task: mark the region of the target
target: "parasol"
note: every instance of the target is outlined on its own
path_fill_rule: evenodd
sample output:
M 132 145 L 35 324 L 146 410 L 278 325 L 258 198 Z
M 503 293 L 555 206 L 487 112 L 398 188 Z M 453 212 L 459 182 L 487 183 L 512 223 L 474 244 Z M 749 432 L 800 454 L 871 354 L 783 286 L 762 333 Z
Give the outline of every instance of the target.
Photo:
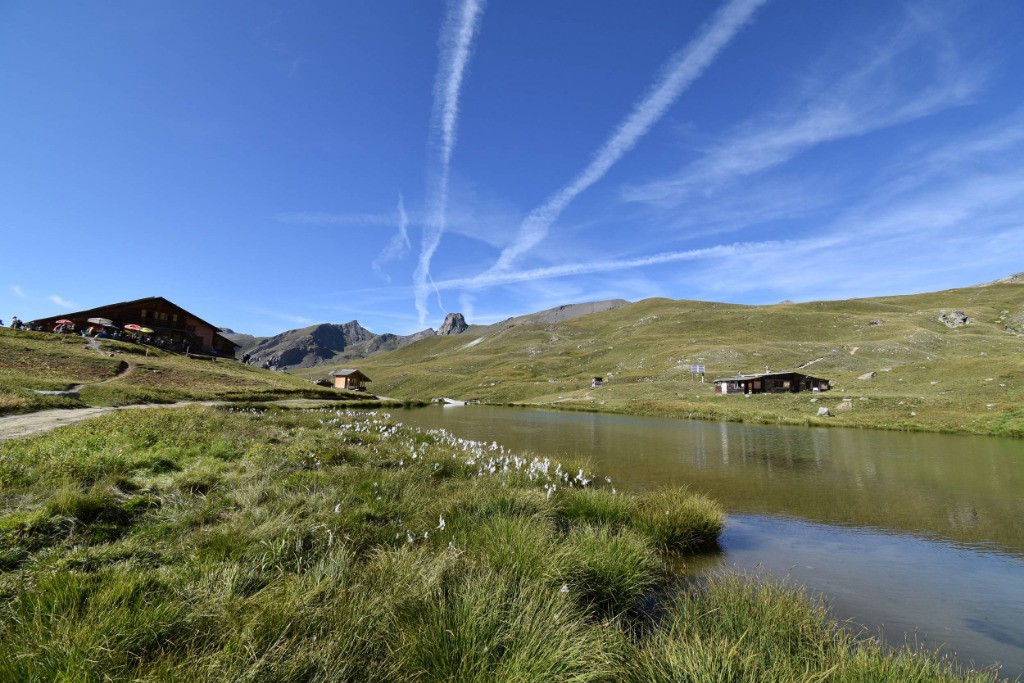
M 72 325 L 76 324 L 72 320 L 68 319 L 59 319 L 55 321 L 55 324 L 68 324 Z
M 154 332 L 152 329 L 135 324 L 129 324 L 124 326 L 125 330 L 144 333 L 148 334 Z
M 88 318 L 86 322 L 106 327 L 114 327 L 113 321 L 109 319 L 96 317 L 98 318 Z

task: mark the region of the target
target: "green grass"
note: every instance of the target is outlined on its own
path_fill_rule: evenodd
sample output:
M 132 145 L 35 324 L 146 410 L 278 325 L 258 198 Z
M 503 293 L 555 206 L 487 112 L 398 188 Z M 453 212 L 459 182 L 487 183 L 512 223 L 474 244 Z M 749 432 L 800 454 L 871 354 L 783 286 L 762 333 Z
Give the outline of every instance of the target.
M 262 401 L 296 398 L 368 400 L 367 394 L 317 387 L 306 380 L 286 373 L 273 372 L 248 366 L 229 360 L 214 362 L 196 360 L 137 345 L 105 340 L 101 342 L 102 353 L 89 348 L 80 336 L 17 331 L 0 328 L 0 414 L 27 412 L 48 408 L 68 408 L 90 406 L 113 406 L 146 403 L 168 403 L 190 400 Z M 85 385 L 77 399 L 37 394 L 30 390 L 66 390 L 77 385 Z
M 950 680 L 949 662 L 907 646 L 889 651 L 876 639 L 870 639 L 836 623 L 823 602 L 781 582 L 764 577 L 717 574 L 695 588 L 678 593 L 650 638 L 642 645 L 634 665 L 634 680 L 655 683 L 675 681 L 771 681 L 776 682 L 835 681 L 900 681 L 905 683 Z M 974 671 L 963 674 L 969 680 L 986 680 L 991 674 Z
M 730 577 L 677 590 L 672 559 L 714 544 L 724 520 L 720 508 L 702 496 L 674 490 L 637 494 L 612 493 L 602 480 L 571 466 L 397 425 L 382 414 L 289 410 L 260 406 L 119 412 L 0 448 L 0 681 L 172 681 L 277 680 L 332 681 L 540 681 L 791 680 L 957 680 L 957 672 L 925 654 L 887 652 L 872 641 L 853 636 L 801 593 L 758 581 Z
M 360 368 L 373 377 L 375 390 L 395 398 L 479 398 L 485 401 L 688 418 L 802 425 L 826 425 L 1024 436 L 1024 325 L 1024 284 L 1001 284 L 908 296 L 767 306 L 750 306 L 651 299 L 556 324 L 527 323 L 510 327 L 473 327 L 462 335 L 426 338 L 404 348 L 360 361 Z M 809 394 L 714 396 L 713 378 L 739 373 L 795 369 L 808 362 L 803 372 L 834 380 L 834 390 L 816 396 Z M 942 310 L 964 310 L 973 322 L 951 330 L 937 319 Z M 690 364 L 706 365 L 708 383 L 691 382 Z M 305 377 L 320 376 L 332 368 L 297 371 Z M 603 388 L 590 389 L 593 375 L 607 378 Z M 834 417 L 817 418 L 820 406 L 829 407 Z M 868 381 L 857 378 L 870 371 L 877 375 Z M 839 408 L 849 398 L 849 408 Z

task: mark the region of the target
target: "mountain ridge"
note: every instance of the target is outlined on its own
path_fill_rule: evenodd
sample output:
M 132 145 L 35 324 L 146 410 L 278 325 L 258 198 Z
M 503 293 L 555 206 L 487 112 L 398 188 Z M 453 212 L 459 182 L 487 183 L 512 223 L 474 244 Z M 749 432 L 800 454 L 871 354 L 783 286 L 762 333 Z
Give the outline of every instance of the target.
M 514 317 L 489 326 L 469 325 L 462 313 L 448 313 L 439 330 L 429 328 L 407 335 L 388 333 L 376 334 L 365 328 L 356 319 L 345 323 L 319 323 L 286 331 L 267 337 L 258 337 L 222 327 L 221 334 L 240 345 L 238 356 L 246 363 L 265 368 L 283 370 L 309 368 L 352 361 L 399 349 L 427 337 L 460 335 L 470 331 L 496 332 L 509 327 L 543 321 L 550 322 L 566 321 L 592 312 L 609 310 L 630 303 L 622 299 L 561 305 L 550 309 Z

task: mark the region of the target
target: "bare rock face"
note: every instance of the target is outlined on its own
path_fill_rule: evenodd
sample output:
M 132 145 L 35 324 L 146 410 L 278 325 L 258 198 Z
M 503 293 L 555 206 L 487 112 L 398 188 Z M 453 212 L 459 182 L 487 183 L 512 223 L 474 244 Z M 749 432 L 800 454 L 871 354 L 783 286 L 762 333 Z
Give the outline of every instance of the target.
M 469 327 L 465 320 L 464 316 L 460 313 L 449 313 L 436 333 L 438 335 L 447 335 L 460 334 L 466 331 Z
M 970 324 L 970 318 L 962 311 L 954 311 L 950 313 L 944 311 L 939 315 L 939 320 L 944 323 L 947 327 L 954 328 L 965 325 Z

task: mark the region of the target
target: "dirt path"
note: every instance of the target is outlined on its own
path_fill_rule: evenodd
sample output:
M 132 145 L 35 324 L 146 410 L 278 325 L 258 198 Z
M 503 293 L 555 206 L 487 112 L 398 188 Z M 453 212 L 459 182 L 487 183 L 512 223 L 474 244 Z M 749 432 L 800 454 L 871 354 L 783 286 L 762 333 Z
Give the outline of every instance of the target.
M 141 404 L 118 407 L 94 407 L 78 409 L 54 409 L 0 417 L 0 442 L 7 440 L 26 437 L 52 430 L 56 428 L 89 420 L 120 410 L 134 410 L 158 408 L 179 408 L 197 405 L 211 406 L 231 404 L 227 401 L 186 401 L 166 404 Z M 278 405 L 295 408 L 309 407 L 313 408 L 328 403 L 333 404 L 338 402 L 332 399 L 321 400 L 315 399 L 283 399 L 278 401 L 263 402 L 264 405 Z
M 135 364 L 123 358 L 120 362 L 118 370 L 113 376 L 101 381 L 75 385 L 71 387 L 68 391 L 75 392 L 80 392 L 84 387 L 89 386 L 104 384 L 120 379 L 127 375 L 131 374 L 135 368 Z M 104 355 L 109 355 L 101 349 L 98 338 L 86 338 L 86 347 Z
M 85 421 L 116 411 L 155 408 L 174 408 L 192 405 L 213 405 L 217 402 L 185 402 L 166 404 L 143 404 L 118 407 L 94 407 L 79 409 L 56 409 L 39 411 L 31 413 L 0 417 L 0 441 L 30 436 L 60 427 Z

